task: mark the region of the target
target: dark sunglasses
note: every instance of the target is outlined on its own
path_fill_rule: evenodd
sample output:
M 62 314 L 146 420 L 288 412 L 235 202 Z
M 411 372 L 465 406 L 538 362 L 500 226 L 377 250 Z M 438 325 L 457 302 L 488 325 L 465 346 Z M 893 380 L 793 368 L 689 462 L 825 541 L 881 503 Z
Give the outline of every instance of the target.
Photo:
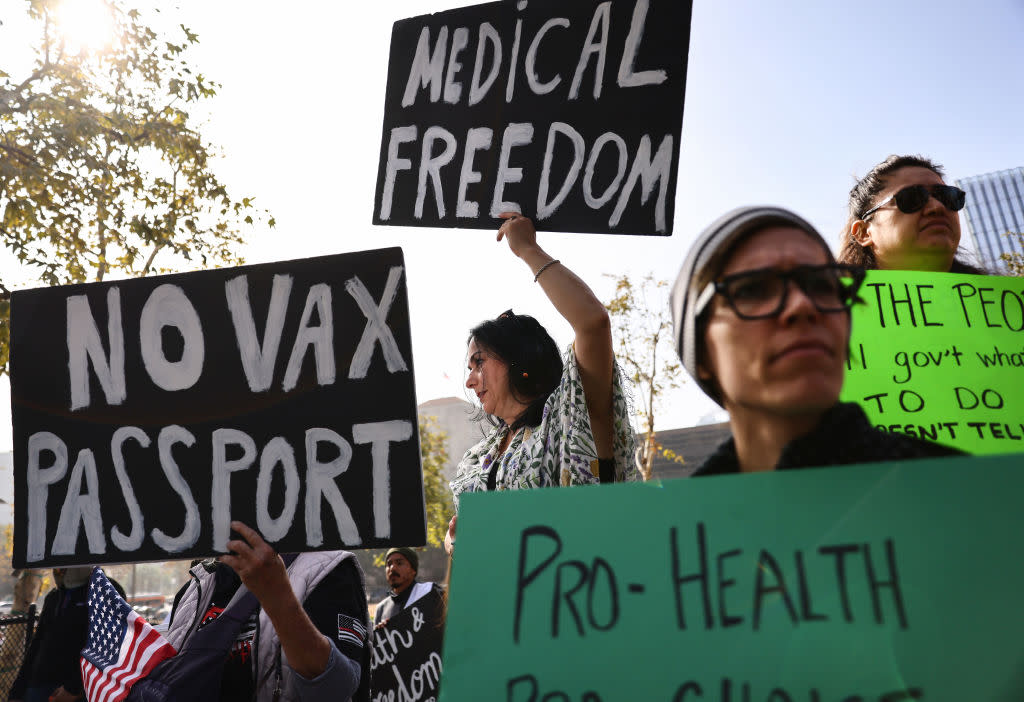
M 864 220 L 891 201 L 895 201 L 897 208 L 902 212 L 908 214 L 914 213 L 924 208 L 931 197 L 935 197 L 944 207 L 951 211 L 959 211 L 965 206 L 965 192 L 954 186 L 937 184 L 928 186 L 924 185 L 912 185 L 900 190 L 865 212 L 860 218 Z
M 696 306 L 697 315 L 701 315 L 716 293 L 722 296 L 740 319 L 751 320 L 771 318 L 780 314 L 787 303 L 791 280 L 808 298 L 820 313 L 846 312 L 858 299 L 857 293 L 865 277 L 865 271 L 859 267 L 843 264 L 826 264 L 822 265 L 804 265 L 783 271 L 772 268 L 757 269 L 734 274 L 709 283 L 698 299 Z

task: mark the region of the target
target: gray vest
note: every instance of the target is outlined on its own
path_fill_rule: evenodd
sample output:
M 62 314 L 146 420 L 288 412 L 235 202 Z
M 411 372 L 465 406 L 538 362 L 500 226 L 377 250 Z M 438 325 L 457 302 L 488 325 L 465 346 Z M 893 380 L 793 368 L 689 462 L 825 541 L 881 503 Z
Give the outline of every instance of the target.
M 256 687 L 256 702 L 273 702 L 276 680 L 277 656 L 281 655 L 282 693 L 279 702 L 299 701 L 295 683 L 295 673 L 285 664 L 288 660 L 281 649 L 279 638 L 268 616 L 260 608 L 257 641 L 255 681 Z M 198 626 L 200 616 L 208 610 L 213 595 L 215 576 L 199 564 L 190 571 L 193 581 L 175 608 L 173 618 L 165 637 L 177 650 L 181 650 L 188 637 Z M 325 576 L 346 559 L 352 559 L 359 573 L 360 585 L 364 587 L 362 570 L 352 553 L 344 551 L 300 553 L 288 569 L 289 580 L 299 601 L 303 602 Z

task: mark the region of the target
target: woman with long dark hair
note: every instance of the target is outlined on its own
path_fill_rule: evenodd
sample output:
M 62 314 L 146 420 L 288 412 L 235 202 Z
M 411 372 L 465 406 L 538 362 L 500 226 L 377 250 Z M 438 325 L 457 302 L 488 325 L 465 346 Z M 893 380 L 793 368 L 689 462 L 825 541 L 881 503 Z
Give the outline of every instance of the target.
M 933 271 L 938 272 L 987 273 L 982 269 L 966 262 L 958 255 L 961 233 L 958 211 L 966 204 L 964 190 L 945 183 L 942 167 L 925 157 L 909 155 L 892 155 L 871 169 L 851 190 L 848 203 L 848 218 L 841 235 L 839 261 L 868 269 Z
M 511 251 L 525 263 L 553 305 L 572 327 L 576 338 L 563 357 L 550 335 L 533 317 L 508 311 L 471 329 L 469 338 L 467 387 L 476 394 L 482 411 L 492 418 L 493 430 L 464 455 L 451 486 L 456 503 L 464 492 L 574 485 L 637 479 L 634 457 L 635 439 L 629 421 L 627 401 L 613 354 L 610 320 L 606 309 L 586 284 L 563 264 L 546 253 L 538 244 L 532 220 L 513 212 L 505 212 L 497 238 L 506 240 Z M 446 543 L 450 553 L 456 524 L 453 518 Z

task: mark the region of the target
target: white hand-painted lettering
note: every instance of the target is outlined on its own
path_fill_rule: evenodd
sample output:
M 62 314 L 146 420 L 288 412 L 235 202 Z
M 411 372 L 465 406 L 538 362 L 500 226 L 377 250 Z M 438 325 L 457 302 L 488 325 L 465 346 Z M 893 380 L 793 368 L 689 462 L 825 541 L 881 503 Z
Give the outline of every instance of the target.
M 242 275 L 225 282 L 225 293 L 233 324 L 241 362 L 251 392 L 261 392 L 269 389 L 273 381 L 273 374 L 281 339 L 293 277 L 289 275 L 274 275 L 270 304 L 267 313 L 262 344 L 258 339 L 249 297 L 247 276 Z
M 569 92 L 569 99 L 574 100 L 578 98 L 585 70 L 589 64 L 592 56 L 597 55 L 597 62 L 594 72 L 593 98 L 596 100 L 600 98 L 603 82 L 609 34 L 611 1 L 601 3 L 595 10 L 584 45 L 579 58 Z M 600 32 L 600 39 L 594 39 Z
M 430 88 L 430 102 L 436 103 L 441 96 L 442 88 L 442 77 L 448 34 L 448 26 L 443 26 L 439 31 L 433 52 L 430 48 L 430 34 L 429 27 L 423 27 L 420 34 L 402 100 L 403 107 L 409 107 L 414 103 L 419 88 Z
M 138 549 L 142 544 L 144 538 L 143 517 L 133 486 L 127 474 L 123 451 L 125 442 L 130 439 L 134 440 L 143 448 L 148 448 L 150 440 L 146 433 L 139 427 L 119 427 L 114 433 L 111 439 L 111 455 L 119 485 L 128 510 L 132 528 L 127 536 L 115 525 L 111 530 L 111 540 L 116 547 L 122 551 L 133 551 Z
M 293 449 L 284 437 L 274 437 L 263 449 L 260 459 L 260 466 L 257 482 L 257 526 L 264 539 L 272 542 L 282 539 L 288 532 L 292 524 L 298 501 L 300 482 Z M 281 512 L 277 518 L 270 517 L 269 502 L 274 468 L 280 464 L 283 473 L 285 488 Z
M 306 459 L 307 464 L 305 513 L 307 546 L 315 547 L 323 544 L 323 528 L 321 518 L 321 502 L 325 498 L 334 515 L 339 535 L 346 545 L 359 545 L 362 541 L 350 510 L 341 493 L 335 479 L 348 469 L 352 454 L 351 445 L 336 432 L 325 428 L 313 428 L 306 431 L 305 439 Z M 338 449 L 338 457 L 322 463 L 318 458 L 318 445 L 322 442 L 332 444 Z
M 565 200 L 576 181 L 583 165 L 585 146 L 583 137 L 571 126 L 563 122 L 553 122 L 549 129 L 538 193 L 536 216 L 538 220 L 542 220 L 552 215 Z M 560 189 L 552 199 L 548 201 L 549 179 L 554 153 L 554 146 L 556 134 L 563 134 L 569 138 L 573 148 L 573 161 Z
M 357 276 L 346 281 L 345 288 L 354 299 L 367 320 L 365 328 L 352 358 L 348 375 L 348 379 L 362 379 L 366 377 L 372 358 L 374 349 L 379 342 L 388 371 L 392 373 L 409 370 L 386 320 L 397 295 L 399 282 L 403 271 L 403 266 L 394 266 L 390 268 L 380 304 L 376 304 L 363 283 Z
M 380 219 L 385 221 L 390 219 L 397 172 L 401 170 L 411 170 L 411 160 L 407 158 L 398 158 L 398 150 L 401 144 L 416 141 L 418 133 L 416 126 L 404 126 L 392 128 L 388 148 L 388 157 L 379 215 Z
M 471 106 L 481 101 L 486 95 L 497 78 L 499 73 L 502 60 L 502 44 L 499 34 L 489 22 L 484 22 L 479 27 L 477 48 L 470 88 L 468 103 Z M 492 59 L 487 77 L 481 83 L 480 78 L 488 45 L 491 47 Z
M 440 170 L 454 158 L 457 144 L 455 136 L 442 127 L 431 126 L 425 132 L 423 137 L 416 199 L 414 207 L 414 216 L 419 219 L 423 217 L 423 209 L 426 196 L 427 180 L 429 175 L 433 188 L 438 218 L 444 218 L 445 210 Z M 435 157 L 433 154 L 435 141 L 441 141 L 445 144 L 443 151 Z
M 621 58 L 617 76 L 617 84 L 623 88 L 647 85 L 659 85 L 667 79 L 667 72 L 662 69 L 650 70 L 635 72 L 635 65 L 640 43 L 642 39 L 650 0 L 638 0 L 635 4 L 628 33 Z
M 628 153 L 625 141 L 618 135 L 613 132 L 605 132 L 595 141 L 584 171 L 583 192 L 585 203 L 593 209 L 599 209 L 609 202 L 617 191 L 625 174 L 628 162 Z M 609 143 L 615 144 L 618 151 L 618 161 L 617 174 L 600 197 L 593 194 L 593 180 L 596 164 L 604 146 Z
M 391 534 L 390 503 L 390 469 L 388 463 L 390 442 L 408 441 L 412 436 L 412 423 L 404 420 L 398 420 L 352 425 L 353 440 L 357 445 L 371 443 L 373 486 L 373 509 L 375 528 L 375 536 L 379 538 L 389 538 Z
M 662 232 L 666 231 L 666 199 L 673 152 L 673 138 L 671 134 L 665 135 L 652 160 L 651 155 L 651 137 L 645 134 L 642 138 L 637 154 L 625 184 L 619 194 L 619 198 L 609 221 L 610 226 L 615 227 L 619 222 L 638 179 L 642 182 L 641 204 L 646 203 L 652 193 L 655 183 L 659 184 L 659 190 L 655 213 L 655 226 L 657 231 Z
M 121 405 L 127 397 L 125 377 L 125 352 L 119 289 L 112 286 L 107 292 L 107 317 L 109 357 L 105 354 L 97 326 L 86 295 L 69 296 L 66 301 L 66 336 L 68 351 L 68 365 L 70 392 L 70 407 L 72 411 L 90 406 L 90 390 L 88 366 L 90 360 L 102 388 L 107 403 L 111 405 Z
M 536 95 L 543 95 L 554 91 L 561 82 L 561 74 L 556 74 L 548 83 L 541 83 L 536 71 L 536 59 L 540 43 L 544 36 L 551 28 L 556 26 L 567 28 L 571 25 L 567 18 L 557 17 L 548 19 L 531 41 L 526 57 L 524 67 L 529 87 Z
M 282 388 L 286 392 L 291 390 L 296 386 L 307 348 L 313 346 L 318 385 L 332 385 L 336 379 L 336 372 L 333 341 L 334 331 L 331 301 L 332 295 L 330 286 L 326 284 L 318 284 L 310 287 L 292 351 L 285 373 Z M 315 309 L 319 318 L 319 326 L 309 326 Z
M 534 128 L 531 123 L 510 123 L 504 130 L 490 213 L 492 217 L 496 217 L 503 211 L 522 211 L 521 207 L 517 202 L 504 200 L 504 191 L 507 184 L 520 182 L 522 178 L 522 167 L 509 167 L 509 158 L 514 147 L 530 144 L 533 140 Z
M 232 472 L 247 470 L 254 464 L 257 454 L 255 443 L 252 438 L 242 431 L 231 429 L 216 429 L 212 435 L 213 452 L 212 461 L 211 512 L 213 531 L 212 547 L 216 551 L 226 551 L 230 533 L 231 507 L 230 480 Z M 228 446 L 239 447 L 243 453 L 239 458 L 228 459 Z
M 424 615 L 419 608 L 414 606 L 410 608 L 413 621 L 413 632 L 419 632 L 424 622 Z
M 479 203 L 467 200 L 467 189 L 469 184 L 481 182 L 482 174 L 474 169 L 473 164 L 476 151 L 490 149 L 494 132 L 490 128 L 482 127 L 468 129 L 465 145 L 465 150 L 462 165 L 456 205 L 456 217 L 465 218 L 476 218 L 479 213 Z
M 192 447 L 196 441 L 194 435 L 179 425 L 170 425 L 162 429 L 158 436 L 159 461 L 171 487 L 182 500 L 185 510 L 185 518 L 182 532 L 176 537 L 171 537 L 158 528 L 152 530 L 151 537 L 158 546 L 169 553 L 177 553 L 196 545 L 200 535 L 200 526 L 199 509 L 190 487 L 182 475 L 173 455 L 172 449 L 175 444 L 183 444 L 187 447 Z
M 68 484 L 68 490 L 60 514 L 55 538 L 51 550 L 52 555 L 73 555 L 78 539 L 80 524 L 84 527 L 90 553 L 102 554 L 106 552 L 106 543 L 103 533 L 98 486 L 98 477 L 93 451 L 86 449 L 80 452 L 71 473 Z M 88 493 L 82 494 L 82 484 L 83 476 L 88 486 Z
M 30 435 L 28 442 L 27 477 L 28 499 L 28 534 L 25 560 L 29 562 L 41 560 L 45 554 L 46 544 L 47 502 L 49 486 L 62 479 L 67 472 L 68 460 L 68 448 L 61 439 L 51 432 L 42 431 Z M 46 467 L 41 467 L 41 454 L 48 451 L 53 457 L 53 463 Z
M 461 84 L 454 79 L 462 67 L 458 59 L 459 53 L 468 45 L 469 31 L 467 27 L 459 27 L 453 32 L 452 37 L 451 49 L 449 53 L 443 93 L 444 102 L 451 104 L 456 104 L 460 98 L 462 90 Z
M 205 354 L 204 337 L 199 315 L 181 288 L 177 285 L 165 284 L 157 287 L 151 292 L 140 315 L 140 349 L 145 368 L 153 382 L 163 390 L 176 391 L 192 387 L 198 380 L 202 372 Z M 177 361 L 168 360 L 164 353 L 162 331 L 164 327 L 175 327 L 183 339 L 183 356 Z

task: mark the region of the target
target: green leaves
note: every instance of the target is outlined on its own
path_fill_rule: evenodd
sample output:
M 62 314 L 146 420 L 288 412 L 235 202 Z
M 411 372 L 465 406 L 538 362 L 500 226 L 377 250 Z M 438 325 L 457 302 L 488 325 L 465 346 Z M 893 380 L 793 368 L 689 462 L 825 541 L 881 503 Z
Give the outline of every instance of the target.
M 435 546 L 443 546 L 448 527 L 449 520 L 454 511 L 454 506 L 449 488 L 444 477 L 444 467 L 448 463 L 447 434 L 439 428 L 436 417 L 419 415 L 419 433 L 424 486 L 424 494 L 427 516 L 427 534 L 428 544 Z
M 24 7 L 39 29 L 38 53 L 33 71 L 19 81 L 0 69 L 0 241 L 46 285 L 101 280 L 108 274 L 136 276 L 201 264 L 207 267 L 240 263 L 236 250 L 243 241 L 242 228 L 269 218 L 266 212 L 256 208 L 251 198 L 234 199 L 209 166 L 216 153 L 189 117 L 188 106 L 213 95 L 218 86 L 188 63 L 187 48 L 198 42 L 198 36 L 183 26 L 164 38 L 144 24 L 141 13 L 112 1 L 119 50 L 109 53 L 65 54 L 52 16 L 58 0 L 29 0 Z M 6 312 L 0 306 L 0 373 L 6 372 Z
M 1024 253 L 1016 252 L 1000 254 L 1000 258 L 1006 265 L 1006 269 L 1009 275 L 1013 276 L 1024 277 Z M 1016 238 L 1018 246 L 1024 250 L 1024 233 L 1008 231 L 1003 235 L 1011 239 Z

